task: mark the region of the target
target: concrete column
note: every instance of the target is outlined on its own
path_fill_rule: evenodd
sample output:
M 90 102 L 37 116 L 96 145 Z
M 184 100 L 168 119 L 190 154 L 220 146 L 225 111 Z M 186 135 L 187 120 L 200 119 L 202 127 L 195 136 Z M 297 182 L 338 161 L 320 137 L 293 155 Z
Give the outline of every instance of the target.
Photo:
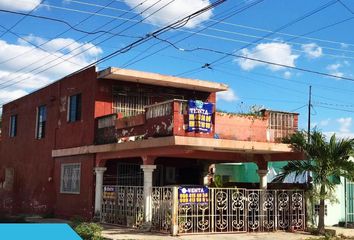
M 260 179 L 259 188 L 260 189 L 264 190 L 267 189 L 267 176 L 268 170 L 260 169 L 261 170 L 257 170 L 257 172 L 259 176 Z
M 140 166 L 144 173 L 144 206 L 145 218 L 145 222 L 151 222 L 152 216 L 152 182 L 153 172 L 156 168 L 156 165 L 142 165 Z
M 94 168 L 96 176 L 96 180 L 95 195 L 95 213 L 96 215 L 100 214 L 101 210 L 102 200 L 103 182 L 103 175 L 107 168 L 103 167 L 98 167 Z

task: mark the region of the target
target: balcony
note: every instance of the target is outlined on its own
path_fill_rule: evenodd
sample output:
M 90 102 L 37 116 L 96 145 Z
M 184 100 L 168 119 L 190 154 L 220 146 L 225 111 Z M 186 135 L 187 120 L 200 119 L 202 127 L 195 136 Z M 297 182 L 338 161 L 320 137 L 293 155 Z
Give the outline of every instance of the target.
M 96 132 L 95 143 L 98 144 L 117 143 L 158 137 L 171 136 L 182 136 L 205 137 L 214 138 L 214 118 L 215 114 L 213 113 L 211 130 L 209 133 L 195 132 L 187 132 L 188 116 L 187 101 L 174 99 L 151 105 L 145 107 L 145 113 L 130 117 L 120 117 L 119 114 L 112 114 L 96 118 Z
M 117 143 L 152 138 L 170 136 L 181 136 L 200 137 L 225 139 L 243 141 L 266 142 L 280 142 L 282 138 L 294 132 L 298 129 L 298 113 L 289 113 L 267 110 L 261 111 L 259 115 L 239 114 L 235 114 L 215 112 L 215 105 L 213 111 L 211 129 L 210 133 L 194 132 L 187 131 L 188 123 L 188 104 L 186 100 L 175 100 L 177 99 L 146 106 L 143 114 L 130 117 L 122 117 L 117 114 L 112 114 L 100 117 L 96 119 L 97 126 L 95 144 Z

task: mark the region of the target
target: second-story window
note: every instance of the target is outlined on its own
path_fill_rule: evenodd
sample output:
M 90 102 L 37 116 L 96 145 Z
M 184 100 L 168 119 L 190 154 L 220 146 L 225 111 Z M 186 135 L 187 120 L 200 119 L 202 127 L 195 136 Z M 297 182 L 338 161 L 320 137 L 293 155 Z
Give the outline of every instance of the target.
M 11 115 L 10 118 L 9 134 L 10 137 L 15 137 L 17 133 L 17 115 Z
M 69 101 L 68 119 L 68 122 L 73 122 L 77 121 L 81 119 L 81 94 L 77 94 L 77 95 L 70 96 Z
M 46 117 L 46 106 L 44 105 L 37 107 L 37 116 L 36 133 L 36 137 L 37 139 L 41 139 L 45 137 L 45 133 Z

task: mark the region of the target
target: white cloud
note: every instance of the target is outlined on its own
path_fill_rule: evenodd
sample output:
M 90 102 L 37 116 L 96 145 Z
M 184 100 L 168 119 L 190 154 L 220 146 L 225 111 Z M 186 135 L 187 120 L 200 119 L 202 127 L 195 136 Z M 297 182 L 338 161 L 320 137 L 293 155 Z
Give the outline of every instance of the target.
M 238 98 L 234 92 L 233 89 L 229 88 L 227 91 L 217 92 L 217 100 L 223 100 L 227 102 L 232 102 L 238 100 Z
M 20 89 L 16 89 L 18 90 L 9 91 L 5 90 L 0 90 L 0 101 L 1 103 L 5 103 L 21 97 L 29 93 L 25 91 Z
M 321 57 L 323 53 L 322 52 L 322 48 L 315 43 L 310 43 L 308 44 L 304 44 L 302 45 L 302 49 L 305 51 L 306 55 L 310 58 L 316 58 Z
M 324 132 L 325 136 L 328 138 L 330 138 L 334 133 L 336 136 L 336 138 L 341 138 L 339 139 L 346 138 L 354 138 L 354 132 L 343 133 L 341 132 Z
M 348 44 L 344 43 L 340 43 L 341 47 L 344 48 L 348 48 L 350 46 Z
M 290 79 L 292 75 L 293 74 L 289 71 L 285 71 L 283 75 L 285 77 L 283 78 Z
M 241 50 L 241 55 L 265 61 L 274 62 L 274 63 L 286 65 L 294 67 L 295 65 L 295 61 L 299 56 L 292 53 L 292 49 L 291 45 L 284 43 L 272 43 L 263 43 L 259 44 L 254 48 L 250 50 L 246 49 Z M 264 66 L 273 71 L 277 71 L 285 68 L 280 66 L 272 65 L 250 60 L 240 58 L 236 60 L 242 69 L 247 70 L 251 70 L 256 67 L 260 66 Z
M 0 62 L 4 62 L 0 66 L 0 88 L 8 85 L 12 83 L 18 82 L 16 85 L 10 86 L 4 90 L 12 92 L 11 101 L 19 92 L 15 90 L 21 90 L 27 92 L 44 86 L 58 79 L 87 65 L 91 62 L 95 60 L 102 51 L 100 48 L 95 46 L 90 43 L 81 43 L 69 38 L 58 38 L 50 41 L 41 47 L 46 50 L 37 49 L 22 40 L 17 43 L 9 43 L 0 39 Z M 27 36 L 27 40 L 37 44 L 42 44 L 47 40 L 33 36 Z M 9 99 L 9 93 L 2 91 L 0 94 L 0 99 Z M 23 56 L 12 59 L 11 58 L 19 55 L 25 53 Z M 44 70 L 52 66 L 52 69 Z M 89 49 L 84 53 L 80 52 Z M 4 102 L 0 100 L 0 104 Z M 73 55 L 78 54 L 77 57 Z
M 344 75 L 344 73 L 339 70 L 342 66 L 340 63 L 335 63 L 337 64 L 331 64 L 326 67 L 327 71 L 328 69 L 329 74 L 339 77 L 343 77 Z
M 352 124 L 352 118 L 350 117 L 346 117 L 348 118 L 341 118 L 337 119 L 337 121 L 340 125 L 339 131 L 343 133 L 347 133 L 350 132 L 350 128 Z
M 354 138 L 354 132 L 351 131 L 352 123 L 352 118 L 350 117 L 346 117 L 348 118 L 339 118 L 335 120 L 339 123 L 339 127 L 338 131 L 325 132 L 324 134 L 328 137 L 333 136 L 331 135 L 336 134 L 336 137 L 341 138 Z
M 0 0 L 0 8 L 12 11 L 30 11 L 37 7 L 40 4 L 41 0 Z
M 320 121 L 319 126 L 324 127 L 329 125 L 331 119 L 327 118 L 329 119 L 322 120 Z
M 142 18 L 149 17 L 145 20 L 152 24 L 160 26 L 164 26 L 174 22 L 195 12 L 209 5 L 211 1 L 207 0 L 176 0 L 172 2 L 170 0 L 164 0 L 160 1 L 152 0 L 148 0 L 134 9 L 138 13 L 144 12 L 142 14 Z M 192 28 L 196 27 L 205 21 L 209 19 L 212 15 L 212 11 L 210 10 L 192 19 L 190 19 L 184 27 L 188 28 Z M 124 0 L 125 3 L 132 8 L 138 5 L 142 0 Z M 153 6 L 145 11 L 149 6 Z M 155 13 L 153 13 L 161 8 L 163 8 Z M 154 14 L 151 17 L 150 14 Z M 171 2 L 170 4 L 167 3 Z M 155 4 L 154 6 L 151 5 Z

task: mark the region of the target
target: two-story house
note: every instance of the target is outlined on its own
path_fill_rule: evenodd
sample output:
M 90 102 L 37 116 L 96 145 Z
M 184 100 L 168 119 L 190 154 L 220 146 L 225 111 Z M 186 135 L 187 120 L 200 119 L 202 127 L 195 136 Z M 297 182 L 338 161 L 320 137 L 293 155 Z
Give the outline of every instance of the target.
M 301 154 L 293 152 L 289 145 L 281 144 L 278 140 L 297 129 L 298 114 L 264 110 L 259 116 L 237 115 L 216 112 L 216 92 L 227 90 L 227 86 L 221 83 L 181 78 L 157 74 L 123 69 L 109 68 L 98 72 L 93 67 L 61 79 L 35 92 L 4 105 L 2 117 L 2 133 L 0 145 L 0 211 L 13 213 L 48 214 L 65 217 L 78 215 L 91 219 L 95 212 L 101 212 L 103 186 L 107 184 L 127 186 L 143 186 L 146 202 L 151 194 L 151 186 L 179 185 L 184 184 L 201 185 L 210 165 L 215 163 L 232 162 L 252 162 L 257 163 L 261 189 L 267 188 L 267 163 L 273 161 L 295 160 L 302 158 Z

